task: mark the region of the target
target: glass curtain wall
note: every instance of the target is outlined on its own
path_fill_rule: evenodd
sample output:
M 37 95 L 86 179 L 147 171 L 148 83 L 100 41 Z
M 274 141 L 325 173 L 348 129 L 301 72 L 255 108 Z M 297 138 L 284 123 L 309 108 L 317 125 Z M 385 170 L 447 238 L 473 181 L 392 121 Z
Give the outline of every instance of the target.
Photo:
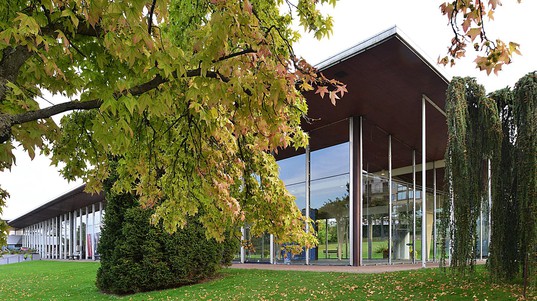
M 298 208 L 305 214 L 306 206 L 306 154 L 302 154 L 293 157 L 281 160 L 277 162 L 280 169 L 280 177 L 284 182 L 288 191 L 296 197 L 295 201 Z M 274 257 L 276 263 L 305 263 L 305 252 L 302 254 L 293 255 L 285 250 L 285 245 L 275 244 L 274 251 L 275 252 Z
M 363 186 L 364 190 L 363 194 L 362 231 L 362 250 L 363 262 L 366 264 L 371 261 L 384 260 L 388 260 L 389 250 L 388 246 L 389 240 L 389 217 L 388 180 L 380 174 L 376 175 L 372 173 L 363 172 Z
M 311 153 L 311 184 L 310 217 L 314 220 L 319 242 L 318 247 L 309 251 L 314 253 L 309 255 L 313 260 L 324 261 L 328 263 L 333 263 L 337 261 L 348 264 L 350 256 L 349 219 L 349 142 L 340 144 L 315 151 Z
M 376 126 L 367 122 L 365 118 L 362 124 L 362 150 L 363 162 L 362 183 L 363 187 L 362 210 L 362 260 L 363 264 L 375 264 L 381 262 L 387 262 L 390 251 L 389 241 L 390 235 L 390 204 L 388 170 L 388 137 L 385 132 L 381 130 Z

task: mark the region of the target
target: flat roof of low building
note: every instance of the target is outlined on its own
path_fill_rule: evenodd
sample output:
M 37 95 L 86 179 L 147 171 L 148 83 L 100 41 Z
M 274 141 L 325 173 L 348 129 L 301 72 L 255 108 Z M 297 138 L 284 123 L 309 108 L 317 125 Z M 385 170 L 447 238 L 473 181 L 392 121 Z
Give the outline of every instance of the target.
M 94 204 L 104 201 L 104 194 L 91 194 L 84 192 L 85 184 L 78 187 L 46 203 L 27 213 L 8 222 L 9 226 L 18 229 L 20 229 L 45 220 Z

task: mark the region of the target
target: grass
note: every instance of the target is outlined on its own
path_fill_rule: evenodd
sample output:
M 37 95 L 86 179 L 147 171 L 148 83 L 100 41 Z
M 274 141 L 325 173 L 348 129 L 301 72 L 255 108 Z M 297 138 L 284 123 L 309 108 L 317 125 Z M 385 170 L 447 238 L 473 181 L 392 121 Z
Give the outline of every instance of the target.
M 520 285 L 490 284 L 485 268 L 480 266 L 477 273 L 471 277 L 457 276 L 434 269 L 376 274 L 360 274 L 254 270 L 226 269 L 222 272 L 221 278 L 201 284 L 168 290 L 119 297 L 100 294 L 94 286 L 96 270 L 100 264 L 93 262 L 69 262 L 35 261 L 0 266 L 0 300 L 221 300 L 519 300 L 521 289 Z M 532 295 L 529 300 L 537 300 L 537 295 Z

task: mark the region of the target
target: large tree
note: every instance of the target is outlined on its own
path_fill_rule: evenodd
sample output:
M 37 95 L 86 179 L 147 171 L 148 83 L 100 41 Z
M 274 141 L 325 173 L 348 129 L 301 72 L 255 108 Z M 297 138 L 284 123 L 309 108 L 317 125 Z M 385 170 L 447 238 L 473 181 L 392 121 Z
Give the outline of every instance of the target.
M 314 236 L 303 231 L 303 217 L 280 179 L 273 154 L 286 146 L 301 147 L 307 143 L 307 136 L 300 128 L 301 118 L 307 115 L 307 106 L 301 91 L 317 88 L 333 102 L 345 93 L 345 86 L 335 81 L 329 81 L 304 61 L 294 56 L 292 46 L 299 36 L 290 27 L 294 13 L 306 30 L 320 38 L 330 33 L 332 18 L 321 15 L 316 6 L 335 0 L 284 2 L 290 8 L 280 9 L 284 1 L 154 0 L 109 1 L 105 0 L 14 0 L 0 7 L 0 160 L 2 169 L 9 168 L 15 159 L 12 150 L 19 143 L 33 158 L 36 148 L 51 154 L 54 163 L 65 162 L 61 172 L 67 179 L 82 178 L 90 191 L 99 191 L 110 172 L 109 159 L 118 159 L 118 179 L 112 188 L 115 193 L 136 193 L 143 207 L 155 207 L 153 222 L 162 221 L 168 231 L 184 227 L 189 217 L 196 215 L 207 230 L 207 236 L 221 240 L 226 232 L 248 221 L 254 235 L 269 231 L 282 240 L 291 240 L 307 246 L 315 242 Z M 66 96 L 69 101 L 40 109 L 37 99 L 45 90 Z M 60 128 L 50 118 L 54 114 L 74 111 L 63 119 Z

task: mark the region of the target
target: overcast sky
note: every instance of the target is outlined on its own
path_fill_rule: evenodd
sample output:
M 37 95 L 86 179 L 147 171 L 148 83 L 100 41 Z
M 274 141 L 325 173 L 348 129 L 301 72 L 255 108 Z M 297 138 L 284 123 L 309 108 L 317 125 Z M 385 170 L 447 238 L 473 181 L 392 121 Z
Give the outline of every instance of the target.
M 444 56 L 452 36 L 445 17 L 441 15 L 438 6 L 444 1 L 430 0 L 400 1 L 394 0 L 359 1 L 354 0 L 341 0 L 335 9 L 327 8 L 327 12 L 334 17 L 334 32 L 330 38 L 318 41 L 305 34 L 299 44 L 295 46 L 295 52 L 311 63 L 315 64 L 395 25 L 417 46 L 419 51 L 433 62 L 440 56 Z M 537 10 L 537 0 L 524 0 L 518 5 L 516 0 L 504 0 L 503 6 L 497 9 L 494 22 L 486 23 L 487 33 L 491 39 L 500 38 L 506 42 L 511 41 L 519 42 L 523 56 L 515 56 L 512 64 L 504 67 L 498 76 L 494 75 L 486 76 L 485 72 L 481 72 L 474 68 L 473 60 L 476 56 L 470 49 L 465 59 L 458 61 L 456 66 L 452 68 L 436 67 L 449 78 L 453 76 L 469 76 L 476 77 L 480 83 L 484 85 L 489 92 L 508 86 L 513 86 L 518 79 L 527 73 L 537 69 L 537 40 L 533 32 Z M 17 152 L 17 165 L 9 172 L 0 173 L 0 182 L 3 188 L 8 190 L 11 196 L 2 215 L 3 219 L 13 219 L 58 196 L 80 185 L 82 182 L 68 183 L 57 173 L 57 168 L 49 166 L 50 162 L 46 157 L 38 156 L 32 162 L 24 152 Z M 50 97 L 49 100 L 58 104 L 62 99 Z

